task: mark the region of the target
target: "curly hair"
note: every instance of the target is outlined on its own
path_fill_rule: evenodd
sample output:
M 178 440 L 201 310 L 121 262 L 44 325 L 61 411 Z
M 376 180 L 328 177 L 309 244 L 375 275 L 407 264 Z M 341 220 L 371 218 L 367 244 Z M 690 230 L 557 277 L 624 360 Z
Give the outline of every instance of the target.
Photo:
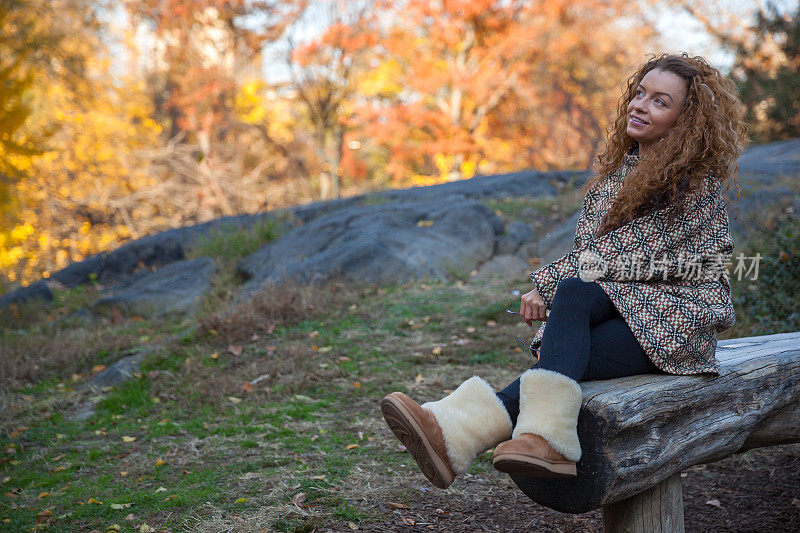
M 738 200 L 740 188 L 736 179 L 738 172 L 737 160 L 748 139 L 748 132 L 744 121 L 745 109 L 738 96 L 734 83 L 701 57 L 684 54 L 664 54 L 652 57 L 627 79 L 627 88 L 619 99 L 616 118 L 607 127 L 608 141 L 595 160 L 594 175 L 581 189 L 585 193 L 620 168 L 625 156 L 639 144 L 626 133 L 627 123 L 627 108 L 644 76 L 652 70 L 658 69 L 676 74 L 686 81 L 688 90 L 684 107 L 676 123 L 654 147 L 641 156 L 639 162 L 627 175 L 620 190 L 609 211 L 600 223 L 599 236 L 607 233 L 639 217 L 671 205 L 676 206 L 668 215 L 670 223 L 682 212 L 687 196 L 699 191 L 706 176 L 710 175 L 729 189 L 731 179 L 736 187 Z M 725 196 L 726 205 L 732 202 Z

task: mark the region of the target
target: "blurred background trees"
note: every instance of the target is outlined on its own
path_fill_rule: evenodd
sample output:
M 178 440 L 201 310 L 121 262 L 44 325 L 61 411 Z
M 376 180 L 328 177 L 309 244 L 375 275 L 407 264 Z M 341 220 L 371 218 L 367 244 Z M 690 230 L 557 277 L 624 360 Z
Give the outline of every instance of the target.
M 587 169 L 602 141 L 625 79 L 648 53 L 666 49 L 650 17 L 653 5 L 619 0 L 381 0 L 375 1 L 309 0 L 0 0 L 0 290 L 38 278 L 87 256 L 159 230 L 238 213 L 258 211 L 381 188 L 428 184 L 525 169 Z M 690 13 L 731 57 L 731 71 L 750 110 L 753 137 L 760 142 L 799 135 L 798 10 L 755 2 L 749 9 L 732 10 L 726 1 L 664 0 L 658 5 Z

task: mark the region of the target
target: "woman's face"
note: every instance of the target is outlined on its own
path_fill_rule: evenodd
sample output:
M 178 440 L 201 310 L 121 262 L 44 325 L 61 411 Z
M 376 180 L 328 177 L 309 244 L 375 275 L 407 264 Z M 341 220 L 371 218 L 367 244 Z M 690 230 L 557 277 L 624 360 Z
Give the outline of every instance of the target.
M 647 147 L 662 138 L 667 131 L 674 125 L 682 112 L 687 94 L 687 83 L 683 78 L 671 72 L 655 69 L 650 71 L 645 75 L 636 89 L 634 96 L 627 108 L 627 134 L 639 143 L 640 150 Z

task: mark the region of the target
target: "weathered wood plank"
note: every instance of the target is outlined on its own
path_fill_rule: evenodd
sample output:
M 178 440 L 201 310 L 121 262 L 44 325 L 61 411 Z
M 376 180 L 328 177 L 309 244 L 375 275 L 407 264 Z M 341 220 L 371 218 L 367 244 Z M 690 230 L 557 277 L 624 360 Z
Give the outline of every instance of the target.
M 603 533 L 684 533 L 684 513 L 680 474 L 675 474 L 651 488 L 629 498 L 602 508 L 603 526 Z
M 576 478 L 547 479 L 511 476 L 515 483 L 536 502 L 563 512 L 581 513 L 623 500 L 648 489 L 690 466 L 719 460 L 751 448 L 800 441 L 800 332 L 719 341 L 716 355 L 721 364 L 721 376 L 680 376 L 646 375 L 581 383 L 584 396 L 578 423 L 578 431 L 583 453 Z

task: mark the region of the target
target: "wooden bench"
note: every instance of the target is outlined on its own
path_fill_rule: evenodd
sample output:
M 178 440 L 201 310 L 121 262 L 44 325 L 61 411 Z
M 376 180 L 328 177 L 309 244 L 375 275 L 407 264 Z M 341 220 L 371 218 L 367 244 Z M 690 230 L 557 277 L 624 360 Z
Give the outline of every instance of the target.
M 721 364 L 720 376 L 701 375 L 687 376 L 646 375 L 582 383 L 583 403 L 578 422 L 578 431 L 583 453 L 576 478 L 547 479 L 511 476 L 518 487 L 535 502 L 562 512 L 581 513 L 602 507 L 604 533 L 684 532 L 684 522 L 680 472 L 690 466 L 717 461 L 754 448 L 800 442 L 800 332 L 719 341 L 716 354 Z

